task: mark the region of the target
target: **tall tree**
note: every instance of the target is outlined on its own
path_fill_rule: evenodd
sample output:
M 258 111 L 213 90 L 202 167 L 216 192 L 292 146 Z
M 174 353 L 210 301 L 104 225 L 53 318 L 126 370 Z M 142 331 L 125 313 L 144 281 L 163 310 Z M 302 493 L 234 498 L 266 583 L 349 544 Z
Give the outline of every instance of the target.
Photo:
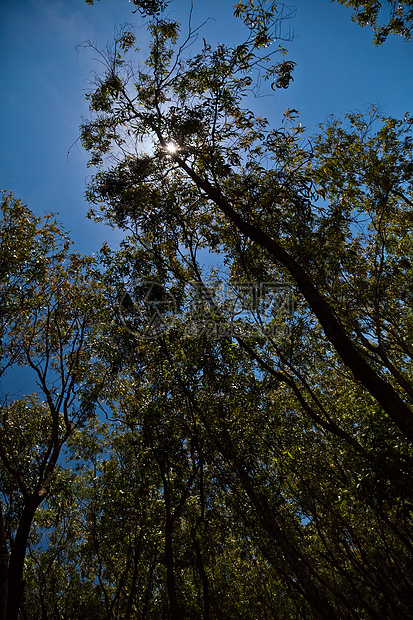
M 49 493 L 63 446 L 73 431 L 81 425 L 93 411 L 98 382 L 93 393 L 85 389 L 84 378 L 90 351 L 90 341 L 96 333 L 97 319 L 101 317 L 103 305 L 98 283 L 90 271 L 91 260 L 69 252 L 70 242 L 51 215 L 37 217 L 10 194 L 3 197 L 0 245 L 1 261 L 1 374 L 4 386 L 8 385 L 9 391 L 3 393 L 0 423 L 1 518 L 0 525 L 1 547 L 1 565 L 0 618 L 17 619 L 23 592 L 22 574 L 27 544 L 36 510 Z M 18 366 L 32 372 L 24 375 L 28 395 L 19 395 L 19 374 L 15 372 Z
M 36 394 L 5 402 L 2 411 L 3 571 L 21 562 L 23 535 L 6 538 L 5 520 L 18 532 L 27 506 L 37 503 L 38 528 L 31 542 L 25 578 L 33 604 L 21 607 L 26 618 L 224 618 L 410 618 L 413 603 L 412 468 L 412 314 L 409 285 L 413 261 L 412 235 L 412 119 L 381 118 L 377 111 L 349 115 L 345 124 L 331 118 L 307 146 L 295 110 L 286 111 L 283 128 L 277 129 L 245 107 L 251 88 L 267 79 L 274 89 L 289 87 L 294 67 L 280 45 L 281 62 L 273 64 L 271 50 L 283 18 L 270 3 L 240 3 L 234 9 L 247 28 L 247 37 L 237 47 L 197 45 L 194 31 L 180 45 L 178 24 L 159 18 L 149 25 L 152 40 L 147 61 L 136 69 L 129 61 L 135 45 L 133 33 L 123 32 L 106 60 L 106 71 L 89 97 L 93 119 L 82 127 L 82 139 L 99 169 L 89 188 L 88 199 L 102 208 L 96 215 L 130 234 L 115 253 L 103 246 L 99 273 L 86 270 L 88 262 L 55 245 L 58 228 L 49 220 L 43 225 L 22 206 L 7 198 L 4 255 L 4 367 L 25 362 L 35 371 L 39 384 Z M 282 304 L 261 299 L 261 284 L 281 283 L 295 290 L 295 310 L 286 332 Z M 107 403 L 108 425 L 87 419 L 98 394 Z M 68 441 L 76 474 L 58 466 L 55 458 Z M 208 275 L 202 267 L 205 249 L 225 264 Z M 223 298 L 220 289 L 229 282 L 238 298 Z M 35 543 L 49 529 L 49 547 Z M 104 297 L 89 290 L 105 283 Z M 9 617 L 16 618 L 16 595 Z M 242 289 L 248 296 L 239 307 Z
M 247 41 L 233 49 L 220 46 L 214 51 L 206 43 L 202 52 L 185 61 L 183 45 L 174 57 L 173 47 L 178 37 L 178 24 L 161 20 L 150 27 L 154 37 L 146 72 L 125 65 L 120 53 L 134 46 L 134 37 L 129 32 L 120 37 L 112 57 L 108 59 L 108 70 L 89 99 L 97 119 L 83 126 L 83 143 L 93 154 L 91 163 L 98 164 L 112 148 L 119 147 L 124 155 L 117 165 L 97 174 L 88 194 L 91 201 L 106 203 L 105 218 L 123 227 L 133 226 L 148 235 L 148 246 L 163 235 L 164 254 L 175 252 L 180 242 L 190 252 L 190 240 L 196 230 L 198 245 L 209 245 L 226 253 L 238 274 L 241 259 L 251 270 L 258 261 L 245 261 L 246 247 L 265 265 L 262 276 L 289 275 L 324 331 L 325 337 L 357 381 L 368 391 L 407 439 L 413 440 L 413 416 L 407 378 L 381 346 L 374 350 L 369 329 L 383 343 L 384 318 L 376 316 L 385 306 L 381 299 L 386 290 L 383 279 L 391 265 L 388 255 L 395 245 L 389 240 L 398 220 L 406 221 L 404 214 L 411 207 L 411 163 L 410 118 L 400 121 L 385 119 L 376 136 L 368 136 L 370 122 L 353 115 L 349 131 L 328 128 L 315 149 L 300 146 L 301 126 L 293 126 L 290 132 L 269 129 L 267 121 L 240 106 L 252 82 L 248 72 L 272 59 L 270 54 L 260 52 L 272 39 L 273 13 L 257 10 L 254 21 L 244 5 L 237 5 L 237 12 L 243 14 L 251 33 Z M 376 314 L 373 327 L 350 310 L 343 312 L 335 289 L 345 290 L 349 305 L 358 302 L 345 282 L 347 269 L 355 279 L 359 265 L 351 259 L 360 248 L 366 257 L 363 269 L 372 277 L 368 304 Z M 293 68 L 286 60 L 264 71 L 264 77 L 278 76 L 275 85 Z M 136 155 L 142 135 L 153 142 L 153 154 Z M 340 150 L 350 144 L 360 172 Z M 406 336 L 399 337 L 400 354 L 409 356 Z M 369 228 L 362 227 L 363 217 L 372 222 Z M 136 94 L 131 92 L 127 84 L 133 80 Z M 264 157 L 272 164 L 268 170 L 264 165 Z M 349 198 L 354 193 L 356 199 L 355 208 Z M 361 226 L 360 240 L 354 230 Z M 327 185 L 330 193 L 326 207 Z
M 381 118 L 374 108 L 368 115 L 350 114 L 345 125 L 332 119 L 306 147 L 294 109 L 285 112 L 285 127 L 277 130 L 244 106 L 254 77 L 271 80 L 273 87 L 287 87 L 295 64 L 284 59 L 273 65 L 270 45 L 277 33 L 274 7 L 239 3 L 235 8 L 247 27 L 248 38 L 235 47 L 205 45 L 185 59 L 189 39 L 179 46 L 179 25 L 162 19 L 149 25 L 153 38 L 147 63 L 136 68 L 126 61 L 135 44 L 133 34 L 125 33 L 116 41 L 114 54 L 107 58 L 107 71 L 89 97 L 94 118 L 81 129 L 84 146 L 92 153 L 91 163 L 101 167 L 89 187 L 88 199 L 101 207 L 100 217 L 132 233 L 134 249 L 123 246 L 125 262 L 115 268 L 139 282 L 118 300 L 127 332 L 122 345 L 140 374 L 127 370 L 133 382 L 159 387 L 166 418 L 160 428 L 172 427 L 183 401 L 197 423 L 184 440 L 181 429 L 173 458 L 179 459 L 178 445 L 193 445 L 201 430 L 210 448 L 203 456 L 233 505 L 240 545 L 247 538 L 280 595 L 272 613 L 290 617 L 408 617 L 411 600 L 411 443 L 413 438 L 411 309 L 405 295 L 411 267 L 412 152 L 411 119 Z M 235 331 L 211 344 L 204 329 L 200 345 L 191 341 L 191 327 L 197 322 L 184 296 L 190 280 L 209 291 L 197 250 L 206 248 L 224 258 L 228 280 L 240 284 L 283 281 L 294 287 L 296 300 L 291 337 Z M 173 291 L 182 320 L 170 320 L 167 341 L 142 342 L 142 280 L 156 281 Z M 169 548 L 164 539 L 170 617 L 190 614 L 183 587 L 175 577 L 174 539 L 178 535 L 169 522 Z M 204 299 L 204 317 L 225 329 L 234 322 L 210 291 Z M 210 592 L 210 569 L 201 548 L 204 592 Z M 125 412 L 143 412 L 140 399 L 125 400 Z M 163 464 L 159 471 L 167 504 L 170 491 Z M 157 411 L 158 393 L 151 393 L 152 411 Z M 216 272 L 209 287 L 223 283 Z M 271 325 L 280 320 L 274 309 Z

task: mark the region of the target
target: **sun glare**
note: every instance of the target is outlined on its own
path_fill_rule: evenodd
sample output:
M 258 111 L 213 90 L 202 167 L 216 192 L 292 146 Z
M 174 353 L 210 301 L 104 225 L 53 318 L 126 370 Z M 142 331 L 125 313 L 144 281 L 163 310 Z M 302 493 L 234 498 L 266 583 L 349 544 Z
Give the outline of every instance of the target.
M 166 146 L 166 148 L 167 152 L 171 154 L 175 154 L 177 151 L 178 150 L 176 145 L 172 142 L 169 142 Z

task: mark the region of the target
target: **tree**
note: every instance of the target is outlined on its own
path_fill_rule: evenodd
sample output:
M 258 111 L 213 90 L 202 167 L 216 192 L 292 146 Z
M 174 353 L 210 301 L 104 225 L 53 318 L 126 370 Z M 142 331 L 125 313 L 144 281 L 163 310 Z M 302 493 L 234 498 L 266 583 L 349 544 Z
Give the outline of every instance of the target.
M 88 97 L 94 118 L 82 127 L 83 144 L 92 154 L 91 163 L 100 167 L 89 188 L 88 199 L 102 208 L 98 216 L 132 234 L 112 264 L 112 273 L 139 282 L 118 298 L 126 333 L 116 341 L 124 362 L 113 360 L 129 397 L 115 390 L 126 424 L 136 417 L 135 437 L 144 436 L 146 411 L 153 416 L 147 446 L 158 446 L 159 489 L 165 500 L 164 524 L 169 524 L 169 543 L 164 539 L 169 618 L 191 616 L 186 587 L 176 576 L 175 544 L 181 535 L 170 521 L 175 506 L 184 513 L 203 464 L 222 491 L 236 521 L 237 552 L 247 541 L 258 564 L 251 581 L 257 589 L 262 566 L 278 596 L 270 601 L 265 617 L 408 617 L 412 601 L 411 574 L 411 443 L 413 438 L 411 310 L 406 287 L 411 269 L 412 148 L 411 119 L 382 118 L 377 110 L 348 116 L 346 126 L 332 118 L 307 145 L 293 109 L 285 113 L 285 128 L 275 129 L 244 106 L 255 75 L 277 87 L 288 87 L 294 64 L 283 60 L 273 66 L 268 48 L 278 30 L 273 7 L 240 3 L 234 8 L 248 29 L 248 38 L 235 48 L 207 44 L 185 59 L 191 36 L 179 47 L 179 24 L 160 19 L 149 25 L 153 37 L 148 60 L 137 69 L 126 61 L 134 46 L 134 35 L 126 32 L 116 41 L 114 55 L 107 57 L 107 70 Z M 227 327 L 232 319 L 208 290 L 223 282 L 219 269 L 209 279 L 201 267 L 198 251 L 204 247 L 224 258 L 228 279 L 235 283 L 284 281 L 294 287 L 296 303 L 291 336 L 240 333 L 211 341 L 205 332 L 192 339 L 193 309 L 186 299 L 189 281 L 203 287 L 206 317 Z M 152 342 L 141 341 L 142 280 L 155 281 L 173 291 L 180 317 L 163 316 L 169 327 L 167 335 Z M 213 609 L 211 566 L 207 560 L 206 548 L 191 547 L 206 605 L 212 617 L 234 617 L 240 609 Z M 197 459 L 178 478 L 184 487 L 171 490 L 166 472 L 182 467 L 180 458 L 190 446 Z M 271 325 L 280 320 L 274 309 Z M 182 415 L 192 422 L 180 426 Z
M 146 15 L 153 16 L 158 14 L 162 12 L 166 7 L 170 3 L 163 0 L 132 0 L 133 4 L 142 15 Z M 94 4 L 94 0 L 86 0 L 86 4 L 92 5 Z
M 350 8 L 356 9 L 352 16 L 352 21 L 356 22 L 361 26 L 369 25 L 373 28 L 374 36 L 373 41 L 375 45 L 380 45 L 385 42 L 389 34 L 397 34 L 403 36 L 406 41 L 410 41 L 413 22 L 413 2 L 410 0 L 402 0 L 401 2 L 394 0 L 387 0 L 383 3 L 376 0 L 369 0 L 365 3 L 358 0 L 335 0 Z M 379 17 L 387 8 L 390 14 L 385 18 L 388 24 L 379 24 Z
M 67 570 L 84 578 L 83 584 L 69 593 L 89 609 L 97 598 L 109 618 L 124 618 L 128 608 L 144 617 L 280 617 L 408 617 L 411 600 L 411 456 L 404 459 L 396 444 L 401 440 L 374 420 L 377 411 L 370 401 L 360 413 L 362 394 L 338 364 L 334 379 L 334 364 L 322 382 L 320 363 L 315 370 L 324 407 L 350 429 L 356 421 L 360 429 L 352 432 L 362 445 L 334 437 L 312 419 L 285 381 L 274 382 L 271 371 L 262 375 L 249 353 L 227 339 L 217 342 L 207 337 L 183 338 L 177 326 L 165 336 L 146 343 L 118 331 L 112 344 L 122 365 L 107 392 L 115 425 L 103 443 L 93 427 L 74 442 L 84 475 L 76 485 L 79 510 L 72 511 L 72 520 L 80 519 L 79 542 L 66 548 L 59 556 L 59 571 L 65 554 L 73 554 Z M 115 271 L 136 265 L 137 254 L 123 252 L 123 266 L 115 255 Z M 49 592 L 69 581 L 61 578 L 55 583 L 49 579 Z M 62 597 L 61 606 L 74 610 L 75 604 Z M 307 333 L 306 348 L 316 352 Z M 89 472 L 83 461 L 90 459 Z
M 247 29 L 247 39 L 235 47 L 198 45 L 194 31 L 179 45 L 179 24 L 158 17 L 148 25 L 152 38 L 147 61 L 136 69 L 129 61 L 135 46 L 133 33 L 122 32 L 106 59 L 106 70 L 89 95 L 92 119 L 82 127 L 82 140 L 98 170 L 88 189 L 89 200 L 102 209 L 95 215 L 128 234 L 116 252 L 104 245 L 96 262 L 69 253 L 59 228 L 50 217 L 43 222 L 9 196 L 4 201 L 5 222 L 1 250 L 4 373 L 18 364 L 28 364 L 39 381 L 35 394 L 5 399 L 2 409 L 2 573 L 20 587 L 25 549 L 26 600 L 19 601 L 24 618 L 201 618 L 205 620 L 239 618 L 410 618 L 413 603 L 412 344 L 411 274 L 412 264 L 412 119 L 382 118 L 377 110 L 348 116 L 345 124 L 332 117 L 308 143 L 294 110 L 285 111 L 284 127 L 276 130 L 246 107 L 249 93 L 267 80 L 274 90 L 288 87 L 294 67 L 280 45 L 281 62 L 273 64 L 272 47 L 284 19 L 273 4 L 251 2 L 234 7 Z M 281 309 L 287 288 L 294 290 L 295 310 L 287 305 L 288 325 Z M 204 270 L 205 250 L 225 264 Z M 107 417 L 105 424 L 91 415 L 97 402 Z M 262 283 L 273 286 L 273 303 L 263 298 Z M 17 618 L 18 596 L 13 595 L 8 618 Z M 219 288 L 229 283 L 234 299 L 225 298 Z M 70 466 L 57 461 L 65 445 Z
M 23 592 L 22 571 L 31 528 L 38 507 L 46 498 L 58 474 L 58 461 L 65 443 L 75 429 L 80 427 L 93 412 L 99 386 L 97 382 L 93 394 L 86 389 L 84 378 L 91 353 L 91 341 L 97 330 L 97 321 L 103 317 L 103 299 L 98 281 L 92 277 L 90 268 L 93 260 L 69 253 L 70 242 L 52 216 L 38 217 L 11 195 L 3 196 L 0 246 L 1 260 L 1 377 L 12 382 L 8 386 L 18 385 L 14 372 L 17 367 L 24 367 L 32 372 L 27 389 L 33 393 L 21 396 L 17 393 L 3 394 L 0 423 L 0 499 L 1 573 L 0 618 L 17 619 Z
M 359 248 L 358 238 L 351 227 L 360 226 L 364 216 L 371 220 L 371 228 L 361 232 L 364 244 L 374 239 L 375 252 L 363 268 L 372 270 L 373 281 L 368 303 L 373 313 L 381 310 L 376 300 L 384 289 L 382 279 L 391 262 L 380 259 L 380 253 L 394 251 L 387 238 L 396 224 L 389 214 L 394 208 L 408 227 L 404 213 L 410 209 L 411 144 L 408 133 L 412 123 L 407 115 L 404 121 L 386 120 L 375 138 L 368 139 L 369 122 L 353 116 L 350 120 L 354 128 L 347 132 L 328 129 L 324 138 L 319 137 L 317 149 L 306 150 L 299 144 L 301 127 L 293 127 L 291 133 L 267 129 L 267 122 L 239 106 L 252 80 L 246 74 L 260 62 L 270 60 L 268 53 L 262 59 L 258 53 L 271 38 L 268 30 L 273 14 L 259 14 L 253 23 L 248 41 L 234 49 L 204 47 L 201 53 L 186 61 L 181 58 L 184 48 L 179 49 L 175 62 L 168 42 L 177 43 L 178 24 L 162 21 L 150 26 L 154 39 L 146 73 L 126 67 L 117 50 L 108 62 L 108 71 L 90 98 L 96 120 L 83 126 L 83 143 L 93 154 L 91 163 L 99 164 L 106 153 L 116 145 L 125 154 L 118 165 L 96 175 L 88 196 L 96 202 L 106 201 L 105 218 L 121 226 L 132 226 L 155 239 L 161 237 L 153 228 L 163 226 L 164 246 L 176 252 L 176 244 L 182 243 L 190 251 L 190 230 L 198 233 L 197 245 L 210 245 L 214 234 L 213 246 L 228 254 L 240 273 L 240 244 L 251 245 L 269 268 L 292 279 L 322 327 L 327 339 L 347 367 L 409 440 L 413 440 L 413 416 L 409 404 L 399 395 L 407 389 L 406 398 L 410 398 L 407 383 L 387 355 L 369 343 L 369 328 L 382 341 L 383 319 L 377 317 L 374 325 L 349 325 L 350 311 L 338 318 L 334 288 L 325 269 L 325 256 L 334 238 L 340 241 L 339 252 L 332 252 L 329 266 L 344 277 L 343 260 L 350 271 L 357 268 L 350 259 Z M 349 159 L 337 157 L 337 151 L 349 143 L 355 145 L 353 150 L 362 168 L 360 175 Z M 143 134 L 154 141 L 152 155 L 133 155 Z M 329 209 L 322 202 L 332 166 L 339 167 L 338 177 L 332 176 Z M 129 32 L 118 39 L 119 48 L 127 50 L 133 46 L 134 37 Z M 264 78 L 282 72 L 285 62 L 268 68 Z M 354 192 L 358 201 L 355 211 L 349 203 L 349 197 Z M 127 81 L 134 79 L 136 96 L 128 91 Z M 268 171 L 263 167 L 264 155 L 274 164 Z M 337 138 L 341 141 L 333 155 L 328 152 Z M 188 201 L 198 200 L 198 210 L 188 207 Z M 400 334 L 400 355 L 406 343 Z M 250 24 L 252 17 L 248 13 L 244 19 Z

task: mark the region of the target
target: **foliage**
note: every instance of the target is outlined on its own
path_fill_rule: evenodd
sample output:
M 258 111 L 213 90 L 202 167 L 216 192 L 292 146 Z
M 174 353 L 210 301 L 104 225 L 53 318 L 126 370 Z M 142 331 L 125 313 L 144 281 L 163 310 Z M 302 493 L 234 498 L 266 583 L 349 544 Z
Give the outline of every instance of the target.
M 44 225 L 17 202 L 7 197 L 4 211 L 13 207 L 17 228 L 7 219 L 5 240 L 19 234 L 18 253 L 6 242 L 5 283 L 5 316 L 9 324 L 3 343 L 10 365 L 32 360 L 46 400 L 37 394 L 3 404 L 3 454 L 13 453 L 14 470 L 2 467 L 3 505 L 10 521 L 17 525 L 26 497 L 18 485 L 19 471 L 29 494 L 37 491 L 50 435 L 67 446 L 67 464 L 54 462 L 53 481 L 33 516 L 25 568 L 26 594 L 20 609 L 25 618 L 155 619 L 346 618 L 409 618 L 413 604 L 412 463 L 413 418 L 411 273 L 413 262 L 412 118 L 384 118 L 377 109 L 348 115 L 344 122 L 332 117 L 308 140 L 295 110 L 286 110 L 281 127 L 276 129 L 246 106 L 267 80 L 272 90 L 288 87 L 294 66 L 281 45 L 274 48 L 285 16 L 273 3 L 238 3 L 234 10 L 246 27 L 246 39 L 233 47 L 198 44 L 195 30 L 181 43 L 179 23 L 159 17 L 148 25 L 151 41 L 146 61 L 134 66 L 135 36 L 123 31 L 105 56 L 105 69 L 88 96 L 92 118 L 82 126 L 82 141 L 97 169 L 88 188 L 91 216 L 122 229 L 126 236 L 116 251 L 104 245 L 96 262 L 69 253 L 58 227 L 49 217 Z M 235 317 L 218 290 L 228 283 L 235 287 L 281 282 L 294 290 L 295 306 L 287 318 L 274 303 L 264 318 L 258 307 Z M 160 332 L 146 332 L 145 282 L 162 284 L 153 295 Z M 74 404 L 69 416 L 57 414 L 54 397 Z M 64 387 L 56 395 L 52 388 L 58 380 Z M 173 295 L 173 312 L 164 302 Z
M 383 186 L 377 174 L 366 175 L 367 195 L 361 212 L 339 202 L 341 189 L 333 175 L 331 188 L 336 194 L 327 210 L 322 201 L 324 192 L 323 172 L 329 180 L 330 169 L 326 160 L 318 170 L 317 158 L 323 160 L 323 153 L 306 149 L 300 144 L 302 126 L 293 124 L 291 131 L 269 130 L 267 121 L 240 107 L 251 83 L 243 74 L 260 63 L 271 61 L 272 53 L 262 56 L 254 34 L 244 43 L 250 51 L 246 61 L 241 46 L 233 49 L 204 47 L 201 53 L 186 61 L 182 59 L 183 48 L 178 49 L 174 63 L 172 57 L 177 28 L 162 21 L 155 37 L 146 72 L 126 69 L 116 54 L 108 61 L 108 72 L 90 99 L 97 120 L 83 126 L 83 143 L 92 153 L 91 163 L 98 164 L 109 150 L 120 148 L 123 155 L 118 164 L 97 174 L 89 192 L 90 201 L 105 202 L 104 214 L 111 223 L 134 229 L 148 247 L 158 246 L 160 256 L 170 255 L 184 248 L 189 256 L 195 247 L 209 246 L 226 253 L 236 275 L 240 276 L 240 260 L 258 275 L 255 264 L 268 265 L 260 271 L 266 281 L 289 275 L 294 281 L 322 326 L 329 341 L 355 376 L 378 401 L 407 437 L 413 438 L 412 413 L 386 378 L 389 363 L 381 358 L 383 373 L 370 366 L 371 347 L 366 344 L 372 334 L 348 331 L 346 313 L 342 321 L 335 315 L 334 284 L 328 280 L 344 271 L 339 262 L 345 260 L 344 272 L 350 269 L 350 259 L 358 244 L 354 226 L 360 226 L 365 214 L 372 222 L 374 241 L 376 283 L 372 282 L 370 304 L 377 298 L 377 276 L 382 277 L 384 264 L 379 255 L 384 249 L 380 225 L 383 209 L 394 203 L 404 210 L 408 205 L 411 142 L 400 140 L 411 124 L 407 116 L 399 130 L 391 132 L 392 120 L 381 131 L 381 141 L 389 140 L 390 154 L 383 157 L 383 167 L 389 159 L 395 174 L 384 175 L 387 185 Z M 367 127 L 353 118 L 354 128 L 343 141 L 354 141 L 364 150 L 359 159 L 367 159 L 367 167 L 374 168 L 381 159 L 370 145 L 363 142 Z M 142 135 L 153 142 L 153 155 L 136 155 Z M 343 168 L 342 176 L 355 174 L 344 169 L 350 163 L 342 160 L 330 164 Z M 117 88 L 108 95 L 106 83 L 116 75 Z M 330 255 L 334 263 L 325 264 L 325 256 L 333 245 L 336 249 Z M 136 96 L 129 95 L 128 85 L 133 79 Z M 265 76 L 277 70 L 273 66 L 266 69 Z M 375 201 L 374 212 L 368 207 L 371 200 Z M 246 260 L 247 254 L 256 254 L 252 261 Z M 340 246 L 346 257 L 336 254 Z M 319 272 L 329 267 L 329 274 Z
M 333 118 L 306 144 L 295 110 L 286 111 L 284 128 L 277 129 L 245 107 L 254 73 L 262 78 L 282 77 L 286 61 L 274 65 L 268 28 L 274 23 L 260 4 L 253 20 L 243 4 L 235 8 L 248 27 L 248 39 L 234 48 L 207 45 L 186 60 L 185 44 L 179 48 L 177 24 L 161 20 L 151 26 L 153 41 L 147 63 L 135 68 L 120 56 L 107 57 L 107 71 L 89 98 L 93 119 L 83 125 L 82 140 L 99 169 L 88 189 L 89 200 L 101 209 L 94 215 L 130 232 L 119 255 L 104 254 L 110 271 L 132 281 L 155 280 L 176 291 L 180 316 L 170 323 L 167 335 L 151 343 L 139 340 L 139 287 L 130 288 L 126 325 L 129 333 L 116 343 L 125 350 L 114 392 L 121 422 L 154 453 L 160 477 L 155 485 L 165 504 L 163 545 L 168 618 L 192 617 L 200 603 L 188 595 L 189 575 L 183 580 L 181 549 L 193 557 L 202 589 L 203 617 L 232 617 L 248 607 L 250 617 L 408 617 L 411 598 L 411 492 L 412 391 L 411 384 L 412 330 L 408 286 L 411 263 L 412 154 L 411 119 L 384 118 L 373 108 L 368 115 L 350 114 L 346 126 Z M 193 318 L 185 297 L 189 281 L 218 286 L 224 277 L 234 282 L 290 282 L 297 298 L 290 339 L 240 335 L 211 341 L 204 333 L 195 340 L 185 325 Z M 239 552 L 251 568 L 251 588 L 241 608 L 228 593 L 229 608 L 213 608 L 214 586 L 226 573 L 212 571 L 222 560 L 216 556 L 210 565 L 208 551 L 216 543 L 209 537 L 198 549 L 203 564 L 196 564 L 197 547 L 181 537 L 192 495 L 201 477 L 201 465 L 214 482 L 212 496 L 226 491 L 213 515 L 219 523 L 229 513 L 236 527 L 231 566 L 237 566 Z M 209 279 L 200 265 L 203 247 L 225 261 L 225 275 L 216 269 Z M 210 318 L 226 323 L 225 307 L 211 301 Z M 203 497 L 193 503 L 200 516 L 208 504 L 207 481 Z M 259 586 L 262 573 L 268 576 L 270 599 Z M 116 90 L 107 90 L 108 80 L 116 81 Z M 195 598 L 201 586 L 190 586 Z M 239 588 L 234 575 L 233 592 Z
M 3 196 L 0 246 L 1 258 L 1 376 L 11 378 L 12 385 L 16 385 L 16 367 L 25 367 L 32 393 L 28 395 L 3 394 L 0 416 L 1 569 L 2 573 L 1 616 L 10 619 L 17 618 L 19 602 L 22 595 L 21 579 L 26 546 L 32 522 L 37 509 L 50 491 L 61 449 L 70 435 L 92 414 L 100 384 L 95 384 L 93 398 L 85 382 L 87 365 L 91 355 L 91 338 L 98 328 L 98 321 L 104 317 L 102 310 L 105 306 L 99 284 L 90 271 L 91 260 L 69 252 L 70 242 L 51 215 L 37 217 L 10 194 Z
M 169 2 L 162 0 L 128 0 L 133 2 L 133 4 L 142 15 L 147 15 L 152 16 L 156 15 L 160 13 L 165 9 Z M 92 5 L 94 4 L 94 0 L 86 0 L 86 4 Z
M 406 41 L 410 41 L 413 22 L 413 2 L 409 0 L 395 1 L 397 0 L 386 0 L 386 2 L 380 2 L 377 0 L 368 0 L 364 2 L 360 2 L 360 0 L 335 0 L 348 7 L 355 9 L 352 20 L 356 22 L 361 26 L 370 25 L 374 33 L 374 45 L 380 45 L 387 40 L 388 34 L 395 34 L 403 36 Z M 386 9 L 389 9 L 388 23 L 382 24 L 379 22 L 379 18 Z

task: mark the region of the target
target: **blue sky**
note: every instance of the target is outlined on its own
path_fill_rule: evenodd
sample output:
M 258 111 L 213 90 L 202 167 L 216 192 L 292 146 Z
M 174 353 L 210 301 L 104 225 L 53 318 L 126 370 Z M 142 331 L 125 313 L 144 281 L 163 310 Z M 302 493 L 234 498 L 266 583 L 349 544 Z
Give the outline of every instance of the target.
M 75 47 L 90 38 L 101 48 L 113 37 L 114 25 L 128 22 L 139 24 L 140 18 L 132 13 L 132 5 L 124 0 L 102 0 L 91 7 L 82 0 L 1 0 L 0 27 L 1 86 L 0 113 L 0 188 L 10 190 L 37 214 L 52 211 L 59 214 L 59 219 L 70 232 L 79 251 L 89 253 L 97 251 L 105 239 L 114 247 L 121 238 L 121 233 L 85 220 L 87 206 L 84 196 L 85 186 L 92 171 L 86 167 L 87 155 L 76 141 L 82 114 L 87 116 L 87 103 L 84 98 L 91 70 L 97 67 L 90 52 L 77 52 Z M 349 9 L 328 0 L 296 0 L 297 16 L 287 24 L 296 37 L 284 46 L 289 50 L 288 59 L 297 63 L 292 86 L 287 90 L 257 100 L 254 104 L 261 115 L 267 116 L 276 127 L 281 124 L 283 111 L 288 107 L 299 109 L 301 122 L 312 134 L 329 113 L 341 117 L 348 111 L 365 110 L 371 104 L 383 106 L 384 115 L 402 116 L 413 106 L 413 45 L 393 36 L 381 47 L 375 48 L 372 43 L 372 31 L 351 22 Z M 208 17 L 216 18 L 200 34 L 211 42 L 235 43 L 239 27 L 232 15 L 232 2 L 227 0 L 194 0 L 193 24 L 197 25 Z M 190 4 L 189 0 L 173 0 L 167 12 L 186 23 Z M 140 29 L 137 36 L 146 39 L 145 31 Z

